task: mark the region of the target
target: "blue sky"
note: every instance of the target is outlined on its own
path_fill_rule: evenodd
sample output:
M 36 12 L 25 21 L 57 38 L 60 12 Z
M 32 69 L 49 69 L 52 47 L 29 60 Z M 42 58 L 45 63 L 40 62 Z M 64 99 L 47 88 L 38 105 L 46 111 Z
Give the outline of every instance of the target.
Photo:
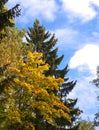
M 99 55 L 99 0 L 9 0 L 8 4 L 7 4 L 9 8 L 13 7 L 16 3 L 19 3 L 21 7 L 22 13 L 20 17 L 16 19 L 16 24 L 18 28 L 25 28 L 32 27 L 35 20 L 35 19 L 39 19 L 40 23 L 45 26 L 46 30 L 51 32 L 55 34 L 58 39 L 57 45 L 59 49 L 59 55 L 64 54 L 64 59 L 60 66 L 61 68 L 68 64 L 70 70 L 68 74 L 71 80 L 78 80 L 77 84 L 74 89 L 70 94 L 69 96 L 73 98 L 78 98 L 78 101 L 77 106 L 79 106 L 83 111 L 82 118 L 87 119 L 89 118 L 92 119 L 94 118 L 94 115 L 97 111 L 98 101 L 97 103 L 96 96 L 96 89 L 95 87 L 91 85 L 90 81 L 95 77 L 96 73 L 96 68 L 99 64 L 99 59 L 98 61 Z

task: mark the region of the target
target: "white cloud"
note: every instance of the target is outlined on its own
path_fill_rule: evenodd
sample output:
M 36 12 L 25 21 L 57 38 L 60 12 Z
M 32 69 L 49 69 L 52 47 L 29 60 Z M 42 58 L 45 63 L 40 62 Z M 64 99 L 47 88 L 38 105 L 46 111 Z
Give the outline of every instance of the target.
M 13 0 L 9 0 L 8 5 L 9 7 L 13 6 L 17 3 L 19 3 L 22 9 L 21 21 L 24 23 L 30 22 L 28 21 L 30 20 L 37 17 L 38 19 L 38 17 L 49 20 L 54 20 L 55 18 L 55 14 L 58 9 L 58 7 L 54 0 L 49 0 L 51 1 L 47 0 L 42 0 L 44 1 L 38 0 L 20 0 L 22 1 L 18 0 L 14 1 Z
M 99 13 L 94 9 L 93 5 L 98 6 L 99 6 L 99 0 L 59 0 L 62 2 L 64 11 L 66 11 L 67 14 L 68 12 L 68 16 L 71 20 L 72 19 L 76 17 L 77 19 L 77 17 L 81 19 L 83 22 L 91 20 L 95 17 L 97 17 L 95 16 Z
M 97 111 L 98 106 L 98 102 L 96 98 L 97 94 L 96 96 L 96 87 L 94 87 L 90 82 L 89 84 L 89 80 L 85 77 L 80 77 L 78 78 L 77 79 L 77 84 L 74 88 L 73 90 L 69 95 L 69 97 L 73 99 L 78 98 L 77 106 L 82 110 L 83 110 L 83 111 L 82 115 L 81 115 L 83 119 L 87 119 L 88 117 L 92 120 L 94 119 L 94 115 Z M 90 80 L 92 80 L 91 78 Z
M 76 40 L 75 40 L 78 36 L 78 31 L 72 30 L 74 29 L 64 28 L 59 28 L 61 29 L 57 29 L 53 31 L 58 39 L 58 44 L 59 42 L 58 46 L 62 46 L 61 45 L 66 48 L 66 46 L 67 44 L 69 48 L 70 44 L 77 44 L 77 42 L 75 43 Z
M 95 78 L 92 77 L 96 75 L 96 68 L 98 64 L 99 66 L 99 59 L 98 61 L 99 55 L 99 45 L 91 44 L 87 44 L 82 47 L 82 48 L 75 52 L 75 53 L 71 58 L 69 63 L 71 71 L 76 71 L 74 72 L 76 75 L 77 84 L 73 90 L 69 95 L 69 97 L 74 98 L 78 98 L 77 106 L 79 106 L 82 111 L 83 109 L 83 114 L 81 115 L 83 119 L 87 119 L 89 117 L 92 121 L 94 117 L 95 112 L 96 113 L 98 106 L 97 107 L 98 102 L 96 98 L 97 94 L 96 95 L 96 90 L 97 90 L 95 86 L 94 86 L 89 82 L 91 81 Z M 74 70 L 79 70 L 77 71 Z
M 83 22 L 91 20 L 97 16 L 98 15 L 98 11 L 93 7 L 93 5 L 98 6 L 99 6 L 99 0 L 59 0 L 63 4 L 60 4 L 59 6 L 58 1 L 54 0 L 9 0 L 7 5 L 10 7 L 15 4 L 18 3 L 21 5 L 22 11 L 21 21 L 25 23 L 30 22 L 28 21 L 36 17 L 38 18 L 42 18 L 50 21 L 56 20 L 54 19 L 58 16 L 55 14 L 59 13 L 59 11 L 63 11 L 63 9 L 66 13 L 66 16 L 69 16 L 67 17 L 73 20 L 75 18 L 80 18 Z M 60 7 L 60 10 L 59 9 Z
M 88 72 L 88 70 L 91 74 L 95 74 L 96 72 L 96 68 L 99 64 L 99 59 L 98 61 L 99 57 L 99 46 L 97 45 L 92 44 L 88 44 L 86 45 L 81 49 L 75 52 L 74 56 L 70 59 L 70 64 L 69 62 L 70 68 L 74 69 L 75 68 L 79 70 L 80 71 L 84 71 Z

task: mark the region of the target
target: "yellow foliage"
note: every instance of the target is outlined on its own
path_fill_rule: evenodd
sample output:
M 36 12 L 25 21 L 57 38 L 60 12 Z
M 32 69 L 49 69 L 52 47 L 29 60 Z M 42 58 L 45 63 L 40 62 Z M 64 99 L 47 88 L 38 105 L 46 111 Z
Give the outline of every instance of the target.
M 43 116 L 44 120 L 51 124 L 55 124 L 55 119 L 58 118 L 64 117 L 66 120 L 70 121 L 69 113 L 69 109 L 61 102 L 59 97 L 54 94 L 53 90 L 57 90 L 58 91 L 64 80 L 60 78 L 55 78 L 50 76 L 46 77 L 44 74 L 44 73 L 47 69 L 48 71 L 49 65 L 44 63 L 46 62 L 42 60 L 42 53 L 33 52 L 28 51 L 26 56 L 26 60 L 24 61 L 21 56 L 19 59 L 15 57 L 13 58 L 12 63 L 8 68 L 9 74 L 14 75 L 15 78 L 14 79 L 8 86 L 9 89 L 5 89 L 5 93 L 7 100 L 7 104 L 5 105 L 6 113 L 11 112 L 7 115 L 9 115 L 9 118 L 7 119 L 12 120 L 10 119 L 17 120 L 20 124 L 22 121 L 22 119 L 25 120 L 25 116 L 30 116 L 30 118 L 36 118 L 36 116 L 35 109 L 40 111 L 41 116 Z M 26 122 L 25 129 L 32 129 L 34 130 L 34 125 L 30 123 L 28 126 Z M 12 108 L 14 108 L 13 110 L 12 112 Z M 35 117 L 33 115 L 34 113 Z M 12 115 L 12 119 L 11 117 Z
M 26 89 L 27 93 L 30 92 L 32 99 L 34 96 L 34 102 L 32 106 L 33 110 L 35 108 L 41 111 L 41 113 L 46 119 L 47 120 L 52 120 L 57 117 L 63 117 L 70 121 L 69 114 L 68 116 L 69 111 L 68 107 L 67 107 L 61 102 L 59 97 L 54 94 L 52 90 L 59 90 L 60 85 L 63 83 L 63 79 L 59 78 L 56 79 L 56 78 L 50 76 L 46 77 L 44 74 L 44 71 L 48 69 L 48 64 L 47 66 L 43 60 L 42 62 L 42 55 L 41 53 L 33 52 L 35 53 L 28 52 L 26 62 L 22 61 L 23 60 L 19 61 L 19 65 L 18 65 L 17 69 L 11 69 L 11 71 L 17 73 L 17 78 L 15 80 L 16 83 L 20 86 Z M 23 77 L 21 76 L 20 78 L 20 75 L 23 75 Z M 27 91 L 28 89 L 29 91 Z

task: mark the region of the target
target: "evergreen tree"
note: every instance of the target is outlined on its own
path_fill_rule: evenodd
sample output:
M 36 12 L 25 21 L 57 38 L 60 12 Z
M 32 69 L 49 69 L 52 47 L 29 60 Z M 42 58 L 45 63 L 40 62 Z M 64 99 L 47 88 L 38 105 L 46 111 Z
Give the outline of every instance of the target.
M 77 103 L 77 99 L 75 99 L 67 98 L 67 95 L 72 91 L 76 84 L 76 81 L 67 81 L 70 79 L 66 78 L 68 79 L 65 79 L 65 81 L 60 88 L 59 94 L 63 103 L 70 108 L 70 112 L 71 122 L 72 123 L 68 122 L 62 118 L 58 120 L 57 121 L 61 129 L 63 126 L 65 130 L 65 127 L 67 129 L 68 127 L 68 130 L 77 130 L 79 126 L 79 123 L 77 121 L 79 118 L 79 116 L 82 112 L 83 111 L 78 108 L 75 108 L 75 106 Z
M 93 80 L 94 85 L 99 89 L 99 65 L 97 68 L 97 78 Z M 95 115 L 95 118 L 94 122 L 95 126 L 99 126 L 99 109 L 98 107 L 98 111 Z M 99 92 L 98 90 L 97 100 L 99 101 Z
M 12 8 L 8 10 L 5 5 L 8 1 L 9 0 L 0 0 L 0 39 L 2 39 L 2 38 L 5 34 L 4 35 L 5 32 L 4 31 L 5 27 L 10 26 L 10 27 L 14 26 L 14 21 L 13 20 L 14 18 L 19 16 L 20 14 L 19 4 L 16 5 Z
M 29 31 L 27 33 L 28 37 L 26 37 L 26 38 L 29 43 L 33 43 L 34 46 L 33 51 L 42 52 L 43 54 L 43 60 L 47 61 L 45 62 L 49 64 L 50 68 L 45 74 L 46 76 L 51 75 L 49 76 L 53 76 L 57 78 L 57 77 L 61 77 L 64 78 L 65 74 L 67 71 L 67 66 L 62 70 L 58 70 L 58 66 L 61 62 L 64 56 L 65 55 L 63 55 L 59 57 L 58 58 L 57 51 L 58 53 L 58 48 L 53 49 L 55 46 L 57 42 L 57 38 L 56 40 L 54 33 L 51 37 L 51 33 L 47 32 L 46 33 L 45 27 L 39 25 L 39 21 L 37 19 L 34 23 L 34 28 L 29 28 Z
M 39 20 L 36 20 L 34 23 L 33 27 L 29 28 L 26 38 L 28 43 L 26 45 L 33 44 L 33 51 L 42 52 L 43 54 L 43 60 L 45 60 L 47 64 L 48 63 L 50 67 L 48 71 L 45 72 L 46 77 L 47 76 L 51 76 L 56 78 L 60 77 L 63 78 L 66 80 L 60 88 L 60 91 L 54 91 L 54 93 L 59 95 L 62 102 L 71 109 L 70 114 L 72 122 L 72 123 L 68 122 L 63 118 L 59 119 L 56 119 L 58 124 L 58 127 L 60 127 L 60 130 L 63 126 L 66 127 L 66 126 L 71 127 L 71 126 L 73 127 L 73 122 L 75 122 L 77 118 L 80 114 L 81 112 L 78 108 L 74 108 L 76 104 L 77 100 L 78 99 L 67 99 L 67 93 L 68 95 L 70 91 L 71 92 L 74 87 L 76 83 L 76 81 L 69 81 L 69 78 L 67 78 L 65 79 L 65 77 L 68 72 L 68 68 L 67 64 L 61 71 L 59 68 L 59 66 L 64 56 L 65 55 L 58 57 L 58 48 L 55 48 L 56 42 L 57 44 L 57 39 L 55 38 L 55 34 L 51 35 L 52 34 L 47 31 L 46 31 L 45 27 L 40 25 Z M 47 129 L 51 130 L 52 128 L 53 127 L 48 124 L 47 125 Z M 65 98 L 65 100 L 62 99 Z

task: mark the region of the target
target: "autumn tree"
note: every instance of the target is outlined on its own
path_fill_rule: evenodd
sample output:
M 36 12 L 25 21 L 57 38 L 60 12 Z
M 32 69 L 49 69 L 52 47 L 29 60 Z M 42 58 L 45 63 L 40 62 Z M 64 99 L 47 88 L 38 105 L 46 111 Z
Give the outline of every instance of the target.
M 3 38 L 1 43 L 0 46 L 0 79 L 2 80 L 0 80 L 2 83 L 1 82 L 0 87 L 1 85 L 0 94 L 2 89 L 3 91 L 3 88 L 8 80 L 10 79 L 8 78 L 12 78 L 7 74 L 5 76 L 5 73 L 7 69 L 7 67 L 11 65 L 12 62 L 13 64 L 13 61 L 17 60 L 21 57 L 19 56 L 23 56 L 21 54 L 21 50 L 23 50 L 19 47 L 22 45 L 22 39 L 25 33 L 24 29 L 23 31 L 17 30 L 19 29 L 9 28 L 9 26 L 6 30 L 7 35 Z
M 2 100 L 3 94 L 5 89 L 8 85 L 9 84 L 13 81 L 14 75 L 13 76 L 10 72 L 9 74 L 8 67 L 10 66 L 14 63 L 13 62 L 17 61 L 20 57 L 21 56 L 20 45 L 22 41 L 22 38 L 24 34 L 24 30 L 23 32 L 18 30 L 18 29 L 7 28 L 6 33 L 7 31 L 7 35 L 5 37 L 4 36 L 0 45 L 0 105 L 1 103 L 0 112 L 0 128 L 3 124 L 4 126 L 5 113 L 4 109 L 4 105 L 2 105 L 2 101 L 4 104 L 4 100 Z M 19 36 L 20 34 L 20 38 Z
M 14 107 L 14 101 L 15 101 L 12 96 L 9 99 L 9 94 L 10 96 L 13 91 L 14 93 L 14 87 L 16 87 L 12 85 L 14 82 L 15 74 L 8 70 L 10 69 L 7 68 L 14 66 L 15 68 L 15 62 L 16 64 L 21 57 L 22 59 L 24 54 L 25 55 L 27 51 L 24 50 L 28 50 L 28 47 L 26 45 L 23 41 L 23 37 L 25 36 L 25 30 L 20 31 L 20 30 L 15 28 L 11 28 L 7 27 L 6 30 L 6 36 L 2 38 L 2 41 L 0 45 L 0 105 L 0 129 L 15 129 L 15 130 L 19 128 L 16 128 L 17 122 L 19 125 L 20 121 L 20 118 L 18 116 L 20 115 L 16 115 L 19 113 L 16 110 L 16 108 L 12 108 L 15 110 L 12 114 L 13 115 L 9 115 L 9 113 L 11 114 L 12 107 Z M 11 125 L 13 119 L 16 125 L 13 125 L 13 128 L 9 128 Z M 7 114 L 6 112 L 6 107 L 8 106 L 9 108 L 9 110 Z M 9 105 L 6 103 L 9 102 Z M 10 104 L 12 106 L 10 107 L 9 107 Z M 29 49 L 30 50 L 30 47 Z
M 63 81 L 63 79 L 49 76 L 45 76 L 44 71 L 48 70 L 49 66 L 49 65 L 45 63 L 42 59 L 42 53 L 38 53 L 36 52 L 32 53 L 30 52 L 30 48 L 23 43 L 22 44 L 22 39 L 24 35 L 24 30 L 23 32 L 19 30 L 12 30 L 12 28 L 8 30 L 8 34 L 7 36 L 3 38 L 2 42 L 0 45 L 1 51 L 0 55 L 1 59 L 0 64 L 0 105 L 1 103 L 0 110 L 0 129 L 13 130 L 27 130 L 36 129 L 36 130 L 43 129 L 44 124 L 47 123 L 51 125 L 56 129 L 57 125 L 56 118 L 59 118 L 64 117 L 66 120 L 71 121 L 69 115 L 69 108 L 67 107 L 61 102 L 59 97 L 53 93 L 53 89 L 58 91 Z M 39 117 L 42 117 L 43 120 L 40 123 L 37 128 L 37 124 L 35 124 L 37 119 L 37 116 L 35 112 L 36 110 L 39 111 Z
M 14 79 L 9 81 L 6 85 L 7 85 L 4 89 L 4 90 L 1 96 L 1 100 L 4 112 L 3 117 L 4 119 L 1 121 L 3 125 L 2 126 L 1 124 L 2 128 L 11 129 L 9 130 L 30 129 L 34 129 L 35 127 L 35 122 L 36 118 L 35 109 L 36 109 L 41 112 L 39 116 L 42 116 L 44 121 L 57 127 L 57 123 L 55 121 L 56 118 L 64 117 L 66 120 L 70 121 L 69 113 L 69 109 L 61 102 L 58 96 L 51 92 L 51 93 L 48 92 L 54 89 L 58 90 L 63 80 L 59 78 L 58 79 L 50 77 L 46 77 L 42 72 L 47 69 L 48 69 L 48 65 L 44 64 L 42 60 L 39 60 L 40 57 L 41 59 L 41 54 L 28 52 L 27 57 L 27 61 L 25 64 L 23 60 L 18 61 L 18 63 L 15 62 L 14 66 L 12 66 L 8 67 L 8 72 L 15 77 Z M 38 129 L 36 125 L 36 130 L 37 130 L 41 129 L 39 127 Z M 42 126 L 44 122 L 41 122 L 41 128 Z
M 76 84 L 76 81 L 69 81 L 69 78 L 66 78 L 66 76 L 68 72 L 68 67 L 67 65 L 62 69 L 60 71 L 59 66 L 60 64 L 64 56 L 65 55 L 61 55 L 60 58 L 57 53 L 58 53 L 58 48 L 55 47 L 57 42 L 57 40 L 55 36 L 55 34 L 51 35 L 52 34 L 47 31 L 46 31 L 45 27 L 40 25 L 39 20 L 36 20 L 34 23 L 33 27 L 29 28 L 27 34 L 26 38 L 28 43 L 27 43 L 28 45 L 33 44 L 33 51 L 42 52 L 43 54 L 43 59 L 44 59 L 46 63 L 48 63 L 50 67 L 49 70 L 45 71 L 45 75 L 48 76 L 56 77 L 56 78 L 60 77 L 65 79 L 65 81 L 62 85 L 58 91 L 55 91 L 54 89 L 54 93 L 60 97 L 61 101 L 62 102 L 71 109 L 70 114 L 72 120 L 72 124 L 71 124 L 64 119 L 57 119 L 57 124 L 58 122 L 59 127 L 71 126 L 72 125 L 73 127 L 73 122 L 75 122 L 77 118 L 80 114 L 81 112 L 79 108 L 75 108 L 75 107 L 77 100 L 78 99 L 67 99 L 67 96 L 72 90 Z M 61 100 L 63 99 L 64 96 L 65 98 L 65 100 Z M 49 127 L 50 126 L 47 126 L 47 130 Z

